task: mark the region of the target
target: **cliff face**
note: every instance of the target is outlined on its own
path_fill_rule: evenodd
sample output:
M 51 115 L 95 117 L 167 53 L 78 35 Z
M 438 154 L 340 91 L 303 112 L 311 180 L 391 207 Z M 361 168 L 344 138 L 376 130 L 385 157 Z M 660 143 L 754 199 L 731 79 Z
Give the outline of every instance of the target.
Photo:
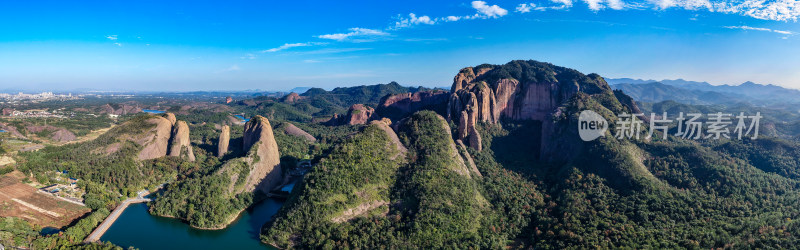
M 277 144 L 275 140 L 272 128 L 269 121 L 265 118 L 261 116 L 256 116 L 246 123 L 243 138 L 243 148 L 254 154 L 248 154 L 251 159 L 250 171 L 243 188 L 242 192 L 248 192 L 256 190 L 260 190 L 267 193 L 277 185 L 280 184 L 282 175 L 280 164 L 280 157 Z
M 542 141 L 549 140 L 554 128 L 551 117 L 556 113 L 558 107 L 580 92 L 588 94 L 595 94 L 612 90 L 601 76 L 595 74 L 585 75 L 575 70 L 530 60 L 532 61 L 513 61 L 503 65 L 482 65 L 464 68 L 455 76 L 450 95 L 446 114 L 448 119 L 458 125 L 456 139 L 461 140 L 469 146 L 478 150 L 482 149 L 480 134 L 475 127 L 477 122 L 496 123 L 503 119 L 512 120 L 530 120 L 542 122 Z M 546 146 L 541 150 L 548 150 Z
M 433 110 L 438 112 L 443 110 L 447 104 L 449 95 L 447 91 L 439 90 L 433 90 L 429 91 L 423 91 L 412 93 L 406 93 L 390 95 L 383 97 L 376 111 L 381 117 L 387 117 L 393 119 L 398 119 L 414 112 L 425 109 Z
M 183 158 L 185 158 L 190 161 L 195 161 L 195 156 L 192 149 L 190 141 L 189 132 L 189 127 L 185 121 L 177 121 L 173 127 L 171 140 L 169 152 L 169 156 L 177 156 Z
M 218 146 L 217 157 L 221 157 L 225 155 L 228 151 L 230 138 L 230 127 L 227 125 L 223 125 L 221 129 L 222 130 L 218 141 Z
M 347 124 L 350 125 L 356 125 L 365 124 L 372 119 L 375 112 L 373 108 L 366 106 L 362 104 L 353 104 L 349 109 L 346 115 L 340 116 L 335 114 L 326 124 L 334 126 Z
M 345 122 L 350 125 L 362 124 L 366 124 L 370 119 L 374 113 L 374 109 L 370 107 L 365 106 L 361 104 L 353 104 L 350 108 L 346 117 L 345 118 Z
M 177 120 L 174 114 L 172 113 L 165 113 L 164 116 L 173 126 L 176 124 Z
M 139 137 L 135 142 L 143 147 L 138 156 L 138 160 L 147 160 L 162 157 L 167 155 L 168 146 L 172 130 L 172 123 L 164 117 L 156 116 L 149 119 L 145 122 L 156 125 Z

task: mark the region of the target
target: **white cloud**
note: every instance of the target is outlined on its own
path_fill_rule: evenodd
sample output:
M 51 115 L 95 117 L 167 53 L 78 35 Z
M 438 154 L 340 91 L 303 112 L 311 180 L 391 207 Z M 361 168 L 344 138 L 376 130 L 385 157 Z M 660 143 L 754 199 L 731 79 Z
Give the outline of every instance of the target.
M 403 28 L 413 26 L 411 25 L 424 24 L 432 25 L 436 23 L 436 21 L 432 19 L 428 16 L 421 16 L 417 17 L 415 13 L 410 13 L 408 18 L 399 18 L 399 21 L 395 22 L 395 29 Z
M 605 7 L 602 4 L 602 0 L 582 0 L 590 7 L 588 8 L 594 11 L 597 11 Z
M 461 17 L 455 16 L 447 16 L 446 19 L 448 21 L 457 21 L 461 19 Z
M 386 36 L 390 34 L 380 30 L 362 28 L 355 28 L 349 28 L 350 32 L 346 33 L 340 33 L 320 35 L 316 37 L 323 39 L 327 39 L 341 41 L 346 40 L 352 37 L 367 37 Z
M 550 0 L 555 3 L 558 3 L 562 4 L 562 7 L 567 8 L 573 7 L 572 6 L 573 4 L 571 0 Z
M 109 35 L 104 38 L 106 38 L 110 40 L 114 41 L 118 39 L 118 36 L 116 35 Z
M 772 32 L 785 35 L 792 35 L 795 33 L 794 32 L 782 30 L 775 30 L 767 28 L 756 27 L 746 26 L 726 26 L 723 28 L 732 29 L 750 30 L 759 31 Z
M 318 45 L 324 45 L 325 43 L 312 42 L 308 42 L 306 43 L 287 43 L 278 47 L 265 50 L 261 51 L 262 53 L 271 52 L 275 52 L 292 48 L 297 47 L 302 47 Z
M 653 0 L 652 3 L 655 4 L 656 9 L 666 9 L 674 7 L 680 8 L 688 10 L 700 10 L 702 9 L 713 10 L 713 4 L 708 0 Z
M 800 0 L 632 0 L 628 1 L 624 0 L 583 0 L 589 9 L 596 11 L 608 8 L 613 10 L 634 9 L 654 9 L 664 11 L 670 9 L 681 9 L 693 11 L 705 11 L 717 13 L 736 14 L 764 20 L 787 21 L 797 21 L 800 16 Z M 544 11 L 550 9 L 565 9 L 570 8 L 574 5 L 572 0 L 549 0 L 552 2 L 562 6 L 543 6 L 541 3 L 533 7 L 533 5 L 521 4 L 516 8 L 516 12 L 525 13 L 533 10 Z M 472 5 L 480 12 L 474 16 L 462 17 L 472 19 L 480 17 L 496 17 L 501 15 L 492 16 L 491 6 L 482 1 L 474 1 Z
M 533 7 L 534 8 L 537 6 L 533 3 L 528 3 L 526 4 L 525 3 L 518 5 L 516 8 L 516 12 L 522 13 L 526 13 L 531 11 Z
M 587 4 L 589 9 L 594 11 L 598 11 L 606 8 L 606 7 L 610 8 L 614 10 L 621 10 L 626 8 L 626 5 L 620 0 L 582 0 Z M 571 6 L 571 2 L 569 2 L 569 5 L 560 1 L 559 2 L 563 3 L 562 7 L 567 6 Z M 670 1 L 668 0 L 662 0 L 665 1 Z
M 252 60 L 257 58 L 256 54 L 248 53 L 243 56 L 239 58 L 244 59 L 248 59 Z
M 120 43 L 113 43 L 116 45 L 120 47 L 124 46 Z
M 504 16 L 509 12 L 502 8 L 497 5 L 490 5 L 483 1 L 472 1 L 471 3 L 472 7 L 478 11 L 479 17 L 490 18 L 496 18 Z
M 625 4 L 620 0 L 607 0 L 607 6 L 612 9 L 617 10 L 621 10 L 625 8 Z

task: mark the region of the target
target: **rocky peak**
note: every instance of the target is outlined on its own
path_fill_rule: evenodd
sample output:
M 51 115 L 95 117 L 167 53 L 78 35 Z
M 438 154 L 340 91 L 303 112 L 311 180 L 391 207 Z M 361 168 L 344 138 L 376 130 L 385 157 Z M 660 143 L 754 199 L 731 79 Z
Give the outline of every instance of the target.
M 189 127 L 185 121 L 177 121 L 173 127 L 172 134 L 169 152 L 169 156 L 175 156 L 185 158 L 189 161 L 195 161 L 195 156 L 191 144 L 189 134 Z
M 451 91 L 446 114 L 448 119 L 453 121 L 458 125 L 456 139 L 461 140 L 476 150 L 482 150 L 481 138 L 475 126 L 476 122 L 496 123 L 502 119 L 519 120 L 534 120 L 546 123 L 550 122 L 550 117 L 560 105 L 579 92 L 593 94 L 605 91 L 610 91 L 610 87 L 600 76 L 595 74 L 585 75 L 575 70 L 537 61 L 512 61 L 504 65 L 490 65 L 486 64 L 462 69 L 454 78 L 454 82 Z
M 329 125 L 344 125 L 342 124 L 355 125 L 365 124 L 372 119 L 375 112 L 373 108 L 366 106 L 362 104 L 353 104 L 349 109 L 346 115 L 343 116 L 335 115 L 326 123 Z
M 242 192 L 248 192 L 256 190 L 260 190 L 266 193 L 276 186 L 281 182 L 282 173 L 280 165 L 280 156 L 271 125 L 268 119 L 261 116 L 255 116 L 248 121 L 245 125 L 243 139 L 243 149 L 248 152 L 248 156 L 251 157 L 250 172 Z
M 301 99 L 301 96 L 298 94 L 294 92 L 291 92 L 291 93 L 287 95 L 283 98 L 283 102 L 288 103 L 293 103 Z
M 224 125 L 221 127 L 221 131 L 218 142 L 218 148 L 217 157 L 221 157 L 225 155 L 228 151 L 230 138 L 230 128 L 228 125 Z
M 177 121 L 176 116 L 172 113 L 164 113 L 164 117 L 174 126 L 175 125 Z
M 345 121 L 350 125 L 362 124 L 366 124 L 370 119 L 374 113 L 374 109 L 370 107 L 366 106 L 362 104 L 353 104 L 350 108 L 346 117 L 345 116 Z
M 153 127 L 141 135 L 137 135 L 135 142 L 143 147 L 138 156 L 138 160 L 148 160 L 166 156 L 172 131 L 172 123 L 164 117 L 158 116 L 154 116 L 144 121 L 155 126 Z
M 389 117 L 395 119 L 397 119 L 420 110 L 429 109 L 438 111 L 443 110 L 447 103 L 449 95 L 447 91 L 439 90 L 432 90 L 428 91 L 422 91 L 411 93 L 405 93 L 389 95 L 385 96 L 381 101 L 376 111 L 381 117 Z

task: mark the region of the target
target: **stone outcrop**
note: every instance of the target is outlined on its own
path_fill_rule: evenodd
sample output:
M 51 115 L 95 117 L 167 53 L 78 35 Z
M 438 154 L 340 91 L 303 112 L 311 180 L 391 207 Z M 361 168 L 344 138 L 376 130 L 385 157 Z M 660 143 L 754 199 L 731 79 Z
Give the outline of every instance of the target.
M 433 90 L 429 91 L 423 91 L 412 93 L 407 93 L 388 95 L 381 99 L 380 103 L 376 111 L 381 117 L 388 117 L 394 119 L 398 119 L 417 111 L 425 109 L 437 111 L 443 111 L 447 104 L 449 96 L 447 91 L 441 90 Z
M 365 106 L 362 104 L 353 104 L 348 111 L 348 113 L 345 117 L 345 122 L 350 125 L 365 124 L 368 122 L 374 113 L 374 109 L 370 107 Z
M 175 156 L 187 159 L 187 160 L 192 162 L 195 161 L 195 156 L 191 144 L 189 134 L 189 127 L 185 121 L 177 121 L 173 127 L 169 152 L 169 156 Z
M 143 134 L 138 136 L 140 138 L 135 138 L 135 142 L 143 147 L 143 148 L 138 155 L 138 160 L 147 160 L 162 157 L 167 155 L 169 142 L 172 132 L 172 123 L 164 117 L 159 116 L 155 116 L 148 119 L 145 122 L 155 125 Z
M 282 172 L 280 164 L 280 157 L 277 145 L 270 122 L 265 118 L 261 116 L 255 116 L 249 120 L 245 125 L 243 139 L 243 148 L 248 152 L 248 156 L 255 159 L 250 159 L 250 171 L 243 189 L 241 192 L 248 192 L 256 190 L 260 190 L 267 193 L 276 186 L 280 184 L 282 180 Z
M 284 96 L 282 101 L 285 103 L 294 103 L 303 98 L 298 94 L 294 92 L 291 92 L 291 93 L 285 96 Z
M 346 115 L 340 116 L 335 114 L 326 124 L 331 126 L 344 125 L 358 125 L 365 124 L 374 117 L 376 111 L 372 108 L 361 104 L 353 104 L 349 109 Z
M 398 153 L 392 156 L 392 160 L 396 159 L 397 157 L 405 155 L 408 151 L 406 147 L 402 144 L 399 138 L 395 132 L 390 126 L 391 124 L 391 120 L 385 119 L 371 121 L 370 124 L 376 126 L 385 132 L 389 138 L 391 143 L 397 149 Z
M 316 138 L 312 135 L 301 129 L 290 123 L 286 122 L 285 124 L 284 131 L 286 134 L 301 137 L 305 139 L 310 142 L 315 142 Z
M 173 126 L 176 124 L 177 120 L 174 114 L 172 113 L 165 113 L 164 116 Z
M 225 155 L 228 151 L 229 150 L 230 132 L 230 128 L 228 125 L 224 125 L 221 127 L 221 131 L 218 142 L 218 146 L 217 157 L 221 157 Z
M 478 150 L 482 149 L 481 137 L 475 126 L 478 122 L 489 123 L 496 123 L 503 119 L 514 120 L 530 120 L 542 122 L 542 140 L 548 140 L 553 128 L 553 123 L 551 118 L 560 106 L 579 92 L 594 94 L 606 91 L 611 91 L 606 82 L 596 74 L 584 75 L 575 70 L 535 61 L 513 61 L 505 65 L 485 65 L 463 68 L 454 78 L 446 113 L 447 118 L 457 124 L 455 139 L 461 140 L 470 147 Z

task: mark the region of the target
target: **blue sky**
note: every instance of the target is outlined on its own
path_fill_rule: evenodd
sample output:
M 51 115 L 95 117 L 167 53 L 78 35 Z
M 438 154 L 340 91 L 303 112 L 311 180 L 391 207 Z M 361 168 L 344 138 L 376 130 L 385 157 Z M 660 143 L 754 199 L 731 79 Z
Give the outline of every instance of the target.
M 715 84 L 737 84 L 748 81 L 800 88 L 800 24 L 800 0 L 744 0 L 728 1 L 706 0 L 542 0 L 491 1 L 234 1 L 216 2 L 194 1 L 107 1 L 72 3 L 65 1 L 7 1 L 0 3 L 0 89 L 59 90 L 86 89 L 111 90 L 287 90 L 297 86 L 333 87 L 383 83 L 396 81 L 404 85 L 449 86 L 460 68 L 486 63 L 501 64 L 514 59 L 534 59 L 614 78 L 683 79 L 706 81 Z

